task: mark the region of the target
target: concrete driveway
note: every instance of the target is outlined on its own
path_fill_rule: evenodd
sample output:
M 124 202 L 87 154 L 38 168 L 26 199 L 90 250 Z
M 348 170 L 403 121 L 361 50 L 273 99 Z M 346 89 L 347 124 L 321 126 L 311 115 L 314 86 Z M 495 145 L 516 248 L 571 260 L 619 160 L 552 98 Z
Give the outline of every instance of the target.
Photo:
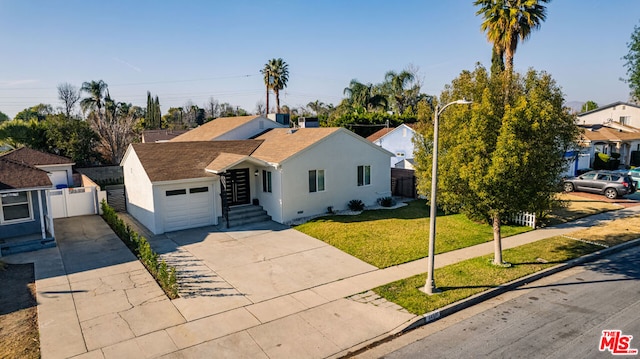
M 176 266 L 181 284 L 179 299 L 173 301 L 188 321 L 235 308 L 262 303 L 253 307 L 252 313 L 262 321 L 288 314 L 324 303 L 334 298 L 324 298 L 312 289 L 322 285 L 376 270 L 378 269 L 325 243 L 288 227 L 272 222 L 235 228 L 223 231 L 210 227 L 168 233 L 152 237 L 148 240 L 169 264 Z M 281 313 L 286 309 L 291 313 Z

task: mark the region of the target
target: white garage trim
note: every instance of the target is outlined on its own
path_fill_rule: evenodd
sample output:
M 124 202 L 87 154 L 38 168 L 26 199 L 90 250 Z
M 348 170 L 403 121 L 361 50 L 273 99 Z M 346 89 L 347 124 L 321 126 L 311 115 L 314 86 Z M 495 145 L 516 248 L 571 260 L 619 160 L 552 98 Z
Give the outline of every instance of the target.
M 184 229 L 200 227 L 215 224 L 214 219 L 214 188 L 210 181 L 206 183 L 185 183 L 177 185 L 159 187 L 160 195 L 162 199 L 163 216 L 162 220 L 163 222 L 164 232 L 175 231 Z

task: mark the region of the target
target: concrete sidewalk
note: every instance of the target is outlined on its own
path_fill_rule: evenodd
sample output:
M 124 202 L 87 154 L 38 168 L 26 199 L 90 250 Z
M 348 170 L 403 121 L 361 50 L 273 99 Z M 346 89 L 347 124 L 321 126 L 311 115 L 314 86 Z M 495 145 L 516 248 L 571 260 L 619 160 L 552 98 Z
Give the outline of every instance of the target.
M 168 300 L 150 275 L 98 216 L 86 216 L 55 221 L 59 247 L 4 257 L 8 263 L 35 262 L 39 323 L 42 358 L 147 358 L 164 356 L 170 358 L 228 357 L 275 358 L 315 358 L 338 357 L 402 329 L 417 317 L 367 291 L 382 284 L 426 272 L 427 264 L 425 259 L 379 270 L 343 253 L 338 253 L 313 239 L 299 237 L 293 229 L 240 228 L 224 233 L 213 231 L 203 239 L 197 232 L 179 232 L 152 239 L 154 248 L 170 261 L 191 281 L 181 292 L 185 296 L 173 301 Z M 640 213 L 640 206 L 601 214 L 551 228 L 540 229 L 504 239 L 503 249 L 513 247 Z M 436 256 L 436 268 L 466 259 L 492 253 L 494 245 L 490 242 Z M 303 262 L 322 254 L 329 265 L 323 266 L 321 261 L 305 267 Z M 256 276 L 255 289 L 242 276 Z M 229 255 L 245 253 L 236 263 Z M 259 268 L 270 275 L 259 277 L 259 272 L 249 268 Z

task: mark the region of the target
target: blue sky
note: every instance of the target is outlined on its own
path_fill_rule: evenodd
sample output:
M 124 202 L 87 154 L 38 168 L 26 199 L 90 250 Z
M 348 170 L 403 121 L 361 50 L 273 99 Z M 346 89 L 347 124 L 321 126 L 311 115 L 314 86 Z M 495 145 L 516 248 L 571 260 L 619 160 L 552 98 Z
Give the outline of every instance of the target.
M 159 96 L 163 113 L 171 106 L 180 106 L 189 100 L 202 107 L 210 97 L 253 111 L 257 102 L 265 100 L 264 85 L 259 71 L 267 60 L 280 56 L 289 64 L 290 76 L 288 87 L 281 95 L 281 103 L 297 107 L 318 99 L 323 102 L 338 104 L 350 79 L 378 84 L 389 70 L 399 71 L 411 64 L 419 68 L 424 83 L 423 92 L 436 95 L 463 70 L 472 69 L 477 61 L 489 67 L 491 46 L 480 29 L 481 18 L 476 16 L 472 0 L 340 1 L 277 1 L 154 1 L 0 0 L 0 110 L 11 117 L 23 109 L 43 102 L 58 106 L 56 86 L 64 81 L 80 87 L 83 82 L 102 79 L 107 82 L 112 98 L 145 107 L 147 90 Z M 548 4 L 547 21 L 526 42 L 519 45 L 515 57 L 515 70 L 524 71 L 531 67 L 549 72 L 563 89 L 567 101 L 595 100 L 600 105 L 628 99 L 629 87 L 618 78 L 626 76 L 622 58 L 628 51 L 627 45 L 634 27 L 640 24 L 640 7 L 637 0 L 555 0 Z

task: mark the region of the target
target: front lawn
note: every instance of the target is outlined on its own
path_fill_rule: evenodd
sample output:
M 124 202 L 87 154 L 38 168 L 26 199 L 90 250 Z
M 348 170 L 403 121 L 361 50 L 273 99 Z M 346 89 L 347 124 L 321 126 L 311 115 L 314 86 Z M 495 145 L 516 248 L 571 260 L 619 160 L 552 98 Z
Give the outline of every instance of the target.
M 429 208 L 423 200 L 410 201 L 407 206 L 395 209 L 368 210 L 359 215 L 334 215 L 318 218 L 295 227 L 299 231 L 321 240 L 337 248 L 379 268 L 383 268 L 419 259 L 428 256 L 429 216 Z M 460 213 L 453 215 L 438 215 L 436 223 L 436 254 L 467 247 L 493 240 L 491 225 L 472 222 Z M 505 237 L 529 231 L 528 227 L 503 225 L 501 236 Z
M 568 237 L 553 237 L 503 251 L 503 260 L 512 264 L 512 267 L 499 267 L 491 264 L 493 254 L 467 260 L 434 270 L 435 285 L 443 292 L 429 296 L 419 289 L 425 285 L 426 274 L 421 274 L 387 284 L 372 290 L 389 301 L 397 303 L 412 313 L 420 315 L 448 305 L 473 295 L 558 264 L 603 249 L 603 246 L 610 246 L 640 238 L 640 216 L 620 219 L 571 233 Z

